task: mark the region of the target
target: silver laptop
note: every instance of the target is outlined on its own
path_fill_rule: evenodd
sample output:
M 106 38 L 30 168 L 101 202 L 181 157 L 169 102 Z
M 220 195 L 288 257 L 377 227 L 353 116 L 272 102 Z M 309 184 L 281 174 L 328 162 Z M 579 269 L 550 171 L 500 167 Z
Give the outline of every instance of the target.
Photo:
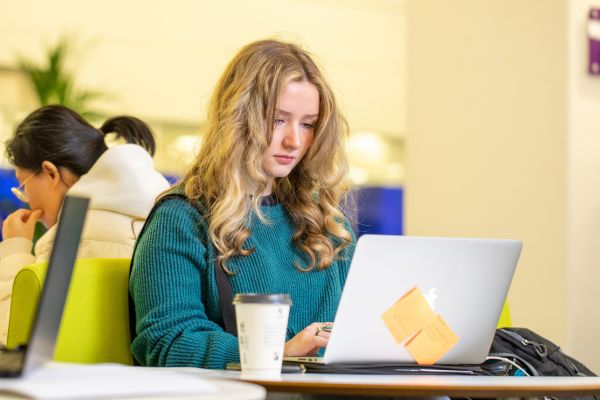
M 70 283 L 89 200 L 85 198 L 70 196 L 66 196 L 61 211 L 53 247 L 47 269 L 45 281 L 35 318 L 29 344 L 14 350 L 8 350 L 0 353 L 0 377 L 9 377 L 21 375 L 38 366 L 52 359 L 56 340 Z
M 305 358 L 291 357 L 284 360 L 326 363 L 415 363 L 414 359 L 402 344 L 397 344 L 381 315 L 413 287 L 418 287 L 435 313 L 441 316 L 460 339 L 436 364 L 478 364 L 483 362 L 488 354 L 498 320 L 521 252 L 522 242 L 514 240 L 446 238 L 377 235 L 363 235 L 358 240 L 347 279 L 338 308 L 328 345 L 322 358 L 309 357 Z

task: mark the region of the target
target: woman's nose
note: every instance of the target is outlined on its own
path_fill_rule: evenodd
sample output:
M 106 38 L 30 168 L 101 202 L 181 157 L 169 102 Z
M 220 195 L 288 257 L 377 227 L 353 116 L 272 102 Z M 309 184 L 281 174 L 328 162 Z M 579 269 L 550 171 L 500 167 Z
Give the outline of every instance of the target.
M 291 149 L 296 149 L 300 147 L 302 143 L 299 130 L 293 126 L 288 126 L 286 129 L 284 138 L 283 143 L 284 147 Z

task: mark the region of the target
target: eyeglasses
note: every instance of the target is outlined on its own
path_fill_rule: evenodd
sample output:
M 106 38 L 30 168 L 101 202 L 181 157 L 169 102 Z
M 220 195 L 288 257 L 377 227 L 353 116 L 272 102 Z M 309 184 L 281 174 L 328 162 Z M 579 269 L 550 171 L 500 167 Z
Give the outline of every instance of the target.
M 11 191 L 16 198 L 25 203 L 28 203 L 29 201 L 27 196 L 22 189 L 25 185 L 32 177 L 36 175 L 37 174 L 33 173 L 27 178 L 23 182 L 19 187 L 13 187 L 12 186 Z

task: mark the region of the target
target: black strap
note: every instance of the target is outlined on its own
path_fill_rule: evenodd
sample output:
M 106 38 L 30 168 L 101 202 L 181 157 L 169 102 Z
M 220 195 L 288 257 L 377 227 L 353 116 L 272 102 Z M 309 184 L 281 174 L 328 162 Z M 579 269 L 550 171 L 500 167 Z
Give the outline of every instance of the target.
M 238 335 L 237 330 L 236 316 L 233 304 L 233 293 L 229 279 L 224 271 L 217 263 L 216 258 L 215 260 L 214 267 L 219 299 L 219 303 L 223 319 L 224 329 L 226 332 L 236 336 Z
M 223 329 L 228 333 L 237 336 L 237 327 L 234 308 L 232 303 L 233 299 L 233 293 L 229 279 L 225 272 L 218 264 L 216 256 L 218 252 L 214 249 L 215 258 L 213 267 L 217 284 L 219 304 L 223 319 Z M 154 205 L 145 221 L 149 221 L 158 207 L 166 200 L 177 198 L 186 200 L 197 210 L 200 215 L 204 215 L 204 211 L 198 202 L 190 202 L 186 196 L 182 193 L 171 193 L 164 196 Z M 136 321 L 134 303 L 130 293 L 129 295 L 129 324 L 131 341 L 136 337 Z M 132 257 L 130 268 L 130 276 L 133 266 L 133 259 Z M 146 223 L 138 236 L 139 238 L 142 234 L 146 226 Z

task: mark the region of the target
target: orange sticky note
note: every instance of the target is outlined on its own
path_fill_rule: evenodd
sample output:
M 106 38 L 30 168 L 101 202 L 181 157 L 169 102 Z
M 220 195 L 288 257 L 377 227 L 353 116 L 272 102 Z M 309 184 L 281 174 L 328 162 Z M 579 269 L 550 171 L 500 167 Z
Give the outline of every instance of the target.
M 427 302 L 422 292 L 418 287 L 414 287 L 403 296 L 392 306 L 381 315 L 381 317 L 397 343 L 401 343 L 432 323 L 435 319 L 436 315 Z
M 458 337 L 452 330 L 442 317 L 438 315 L 431 325 L 425 328 L 416 335 L 406 344 L 406 348 L 415 359 L 418 364 L 433 364 L 436 362 L 459 341 Z

